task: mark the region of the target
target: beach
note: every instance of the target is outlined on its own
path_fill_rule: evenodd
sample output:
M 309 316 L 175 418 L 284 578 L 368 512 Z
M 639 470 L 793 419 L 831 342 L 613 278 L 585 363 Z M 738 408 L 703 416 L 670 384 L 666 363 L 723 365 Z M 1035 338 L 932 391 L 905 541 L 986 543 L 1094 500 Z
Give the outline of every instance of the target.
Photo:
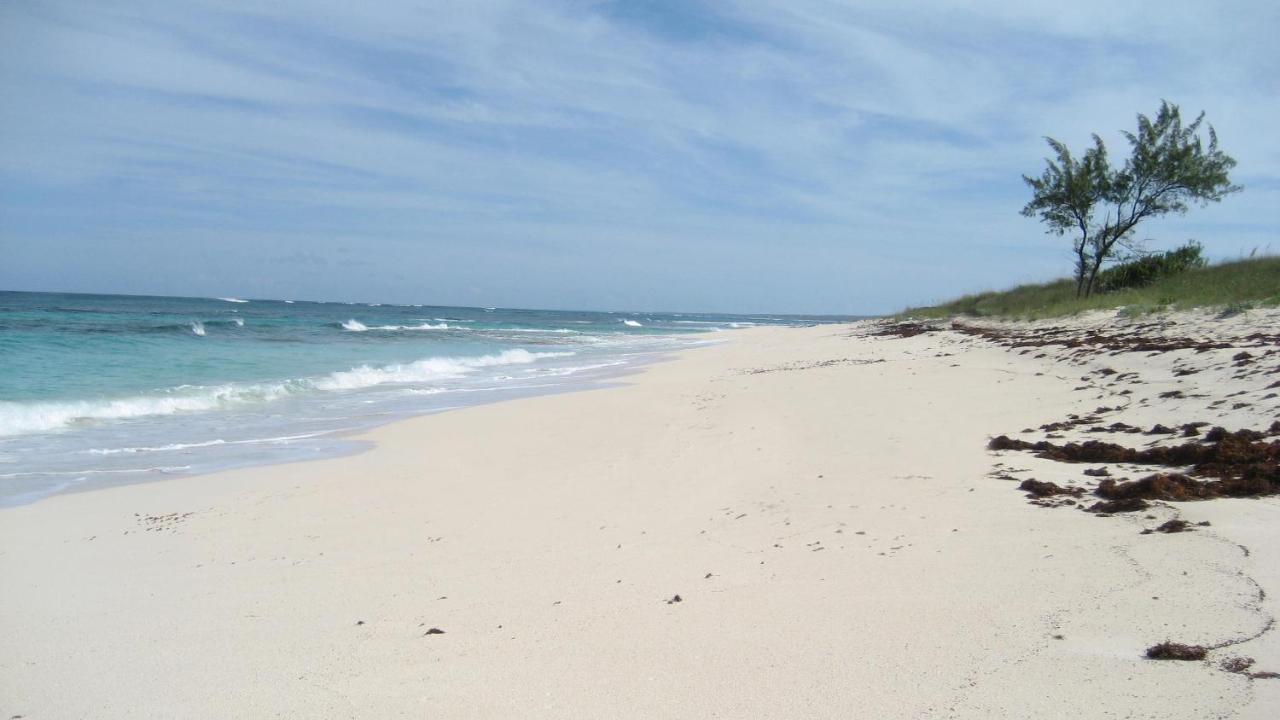
M 1138 512 L 1085 512 L 1100 479 L 1081 474 L 1099 463 L 1058 463 L 1023 450 L 988 450 L 997 436 L 1056 443 L 1094 438 L 1138 448 L 1180 444 L 1185 423 L 1264 431 L 1278 418 L 1276 310 L 1256 310 L 1226 319 L 1207 312 L 1131 318 L 1108 312 L 1034 324 L 989 321 L 761 327 L 719 333 L 726 342 L 684 351 L 592 390 L 511 400 L 398 421 L 361 434 L 372 449 L 350 455 L 65 494 L 1 510 L 0 716 L 25 718 L 226 717 L 646 718 L 669 717 L 780 718 L 1272 717 L 1280 708 L 1280 680 L 1248 673 L 1280 672 L 1280 643 L 1271 627 L 1280 595 L 1280 501 L 1277 496 L 1152 503 Z M 1202 661 L 1147 660 L 1146 649 L 1166 640 L 1209 648 Z M 1028 498 L 1018 485 L 1031 477 L 1085 493 Z M 1135 479 L 1157 470 L 1116 463 L 1110 473 Z M 1142 533 L 1173 519 L 1188 521 L 1190 531 Z M 1221 669 L 1233 657 L 1255 660 L 1244 672 Z M 1149 434 L 1157 423 L 1179 432 Z

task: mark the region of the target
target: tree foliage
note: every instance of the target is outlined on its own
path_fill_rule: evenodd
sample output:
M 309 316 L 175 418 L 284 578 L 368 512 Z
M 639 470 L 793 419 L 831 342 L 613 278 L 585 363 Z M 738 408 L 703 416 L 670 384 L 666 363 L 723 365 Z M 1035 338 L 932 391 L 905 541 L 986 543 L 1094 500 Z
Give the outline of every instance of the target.
M 1064 143 L 1052 138 L 1045 138 L 1054 153 L 1040 177 L 1023 176 L 1034 195 L 1022 210 L 1022 215 L 1041 218 L 1052 234 L 1072 236 L 1077 296 L 1092 294 L 1100 270 L 1120 249 L 1132 242 L 1134 230 L 1142 221 L 1171 213 L 1185 213 L 1191 205 L 1206 205 L 1242 188 L 1230 182 L 1228 175 L 1237 162 L 1218 148 L 1218 139 L 1212 126 L 1207 126 L 1208 145 L 1199 137 L 1204 113 L 1184 127 L 1178 106 L 1163 100 L 1154 120 L 1139 113 L 1137 133 L 1124 132 L 1131 154 L 1122 167 L 1112 169 L 1104 142 L 1097 134 L 1093 135 L 1093 145 L 1077 160 Z

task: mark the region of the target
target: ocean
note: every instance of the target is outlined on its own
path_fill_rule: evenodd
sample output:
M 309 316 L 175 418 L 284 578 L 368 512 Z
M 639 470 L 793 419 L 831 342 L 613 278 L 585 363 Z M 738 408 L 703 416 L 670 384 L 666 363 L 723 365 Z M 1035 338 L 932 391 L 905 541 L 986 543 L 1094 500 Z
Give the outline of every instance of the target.
M 809 324 L 833 319 L 824 317 L 554 311 L 274 300 L 0 292 L 0 505 L 19 505 L 60 493 L 254 465 L 331 456 L 360 448 L 349 435 L 396 419 L 518 397 L 579 389 L 611 380 L 669 351 L 717 341 L 717 331 L 763 324 Z

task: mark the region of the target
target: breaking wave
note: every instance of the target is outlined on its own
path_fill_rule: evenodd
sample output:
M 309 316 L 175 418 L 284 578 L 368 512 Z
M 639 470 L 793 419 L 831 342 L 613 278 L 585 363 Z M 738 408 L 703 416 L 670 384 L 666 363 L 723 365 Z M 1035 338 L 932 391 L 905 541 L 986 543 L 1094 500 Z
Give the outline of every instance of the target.
M 184 386 L 161 393 L 109 400 L 44 402 L 26 403 L 0 401 L 0 437 L 54 431 L 96 422 L 209 411 L 277 400 L 300 393 L 355 390 L 386 384 L 406 384 L 455 379 L 487 367 L 533 363 L 542 358 L 573 356 L 574 352 L 531 352 L 521 349 L 512 349 L 497 354 L 472 357 L 445 357 L 429 358 L 409 363 L 373 367 L 365 365 L 319 377 L 305 378 L 274 383 L 230 384 L 215 386 Z
M 514 364 L 528 364 L 543 358 L 572 356 L 573 352 L 555 352 L 537 353 L 515 348 L 498 354 L 469 358 L 430 358 L 405 364 L 395 364 L 378 367 L 362 366 L 347 371 L 337 372 L 315 382 L 315 386 L 322 390 L 344 390 L 364 388 L 385 384 L 425 382 L 457 378 L 481 368 Z
M 425 322 L 418 325 L 393 325 L 367 326 L 355 319 L 350 319 L 340 324 L 342 328 L 348 331 L 357 332 L 380 331 L 404 331 L 427 330 L 441 330 L 456 329 L 443 322 L 435 325 Z

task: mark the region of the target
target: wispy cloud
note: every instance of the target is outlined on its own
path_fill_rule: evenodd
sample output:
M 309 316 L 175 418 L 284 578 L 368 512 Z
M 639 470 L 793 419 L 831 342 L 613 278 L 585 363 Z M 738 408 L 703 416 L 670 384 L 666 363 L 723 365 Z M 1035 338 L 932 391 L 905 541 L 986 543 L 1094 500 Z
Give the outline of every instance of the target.
M 799 0 L 785 3 L 661 1 L 294 3 L 10 3 L 0 6 L 0 242 L 9 261 L 0 267 L 0 286 L 349 298 L 478 304 L 868 312 L 1064 269 L 1063 247 L 1016 213 L 1026 196 L 1018 176 L 1038 169 L 1046 133 L 1079 145 L 1096 129 L 1109 139 L 1164 97 L 1210 115 L 1249 190 L 1220 206 L 1150 228 L 1154 236 L 1175 242 L 1193 233 L 1220 255 L 1271 239 L 1280 223 L 1280 154 L 1269 128 L 1280 103 L 1280 63 L 1270 44 L 1280 19 L 1270 4 L 1188 5 L 1140 14 L 1108 3 L 1058 5 L 852 3 Z M 358 247 L 365 265 L 358 274 L 344 271 L 336 249 Z M 309 258 L 295 267 L 261 258 Z

